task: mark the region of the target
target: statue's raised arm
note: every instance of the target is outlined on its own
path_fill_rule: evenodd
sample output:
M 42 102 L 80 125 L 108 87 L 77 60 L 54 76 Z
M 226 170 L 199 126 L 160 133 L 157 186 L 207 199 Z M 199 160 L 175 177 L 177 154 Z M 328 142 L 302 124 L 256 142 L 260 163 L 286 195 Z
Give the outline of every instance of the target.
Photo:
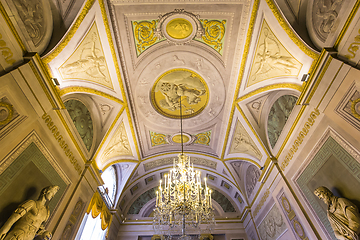
M 50 213 L 48 206 L 45 204 L 52 199 L 59 189 L 59 186 L 49 186 L 43 189 L 42 189 L 38 199 L 36 201 L 32 200 L 28 200 L 23 203 L 16 209 L 5 223 L 0 229 L 0 240 L 32 240 L 37 235 L 41 235 L 42 239 L 49 240 L 52 238 L 52 234 L 44 229 L 44 225 L 49 217 Z

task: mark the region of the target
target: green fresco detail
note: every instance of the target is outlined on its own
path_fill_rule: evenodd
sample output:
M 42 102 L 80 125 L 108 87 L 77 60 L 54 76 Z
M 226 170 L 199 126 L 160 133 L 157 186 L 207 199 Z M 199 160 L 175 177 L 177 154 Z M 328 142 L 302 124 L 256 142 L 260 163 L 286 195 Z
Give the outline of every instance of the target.
M 156 27 L 158 23 L 158 20 L 143 20 L 141 21 L 132 21 L 132 25 L 134 37 L 134 39 L 136 51 L 137 56 L 138 56 L 152 46 L 159 42 L 163 41 L 166 38 L 163 38 L 159 39 L 156 35 L 155 37 Z
M 154 198 L 156 198 L 156 192 L 158 189 L 158 187 L 153 187 L 155 188 L 150 189 L 141 195 L 135 200 L 131 206 L 128 211 L 128 214 L 139 214 L 140 211 L 143 206 L 147 203 Z M 222 208 L 224 212 L 236 212 L 235 208 L 233 206 L 229 200 L 221 193 L 214 189 L 212 192 L 211 196 L 213 200 L 217 202 Z
M 93 125 L 91 116 L 89 111 L 83 103 L 77 100 L 69 100 L 64 103 L 64 104 L 74 124 L 88 151 L 90 151 L 92 145 L 93 139 Z
M 200 19 L 201 22 L 204 30 L 204 34 L 201 39 L 195 39 L 198 41 L 204 43 L 209 46 L 215 50 L 221 55 L 223 55 L 224 38 L 225 34 L 226 26 L 226 20 L 218 20 Z
M 274 147 L 285 125 L 287 120 L 290 115 L 292 110 L 296 103 L 297 99 L 297 97 L 289 95 L 284 95 L 277 99 L 274 103 L 270 110 L 267 127 L 269 141 L 271 145 L 272 149 Z
M 233 206 L 229 200 L 221 193 L 214 189 L 212 191 L 211 198 L 219 204 L 222 208 L 224 212 L 236 212 L 235 208 Z
M 139 213 L 141 209 L 147 202 L 156 197 L 156 191 L 158 188 L 159 187 L 155 187 L 147 191 L 138 197 L 133 203 L 128 211 L 128 214 L 139 214 Z

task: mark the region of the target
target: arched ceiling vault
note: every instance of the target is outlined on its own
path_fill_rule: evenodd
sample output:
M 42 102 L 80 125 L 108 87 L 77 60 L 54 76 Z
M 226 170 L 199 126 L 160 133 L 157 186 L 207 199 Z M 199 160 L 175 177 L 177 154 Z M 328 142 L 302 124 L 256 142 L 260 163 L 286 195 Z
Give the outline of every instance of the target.
M 276 4 L 270 0 L 257 0 L 217 1 L 215 8 L 212 1 L 205 5 L 206 0 L 187 4 L 174 1 L 134 1 L 112 0 L 108 3 L 103 0 L 86 0 L 67 32 L 56 46 L 42 58 L 52 76 L 58 80 L 60 94 L 63 100 L 76 99 L 85 104 L 94 122 L 92 147 L 87 149 L 85 144 L 81 149 L 89 160 L 101 171 L 112 165 L 127 166 L 130 172 L 122 180 L 118 201 L 119 211 L 125 215 L 133 202 L 156 185 L 162 174 L 170 169 L 173 159 L 181 150 L 180 119 L 180 103 L 183 117 L 183 133 L 184 151 L 190 155 L 195 167 L 212 180 L 208 183 L 231 202 L 237 212 L 230 217 L 241 217 L 247 206 L 252 204 L 261 186 L 264 173 L 268 172 L 270 157 L 280 152 L 283 143 L 287 138 L 285 129 L 289 129 L 298 107 L 292 108 L 275 101 L 284 95 L 296 98 L 302 93 L 302 76 L 312 70 L 319 54 L 308 46 L 284 19 Z M 269 142 L 269 129 L 277 129 L 276 142 Z M 74 127 L 71 131 L 85 130 Z M 74 121 L 69 114 L 68 122 Z M 275 122 L 282 117 L 281 124 Z

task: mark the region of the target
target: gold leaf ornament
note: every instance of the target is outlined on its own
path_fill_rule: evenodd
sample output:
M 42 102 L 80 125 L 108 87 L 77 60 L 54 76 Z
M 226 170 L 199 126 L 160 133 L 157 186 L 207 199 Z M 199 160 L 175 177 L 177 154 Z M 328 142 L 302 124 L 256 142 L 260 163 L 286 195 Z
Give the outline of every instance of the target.
M 202 37 L 202 40 L 206 43 L 213 46 L 215 50 L 216 50 L 220 53 L 222 49 L 222 40 L 224 36 L 225 32 L 225 28 L 226 20 L 219 21 L 217 20 L 201 20 L 202 23 L 205 31 L 205 33 Z
M 158 21 L 154 20 L 150 22 L 149 21 L 133 22 L 134 27 L 135 27 L 134 31 L 137 44 L 136 43 L 137 51 L 141 54 L 146 48 L 150 46 L 156 42 L 157 38 L 155 35 L 155 30 L 157 22 Z
M 161 134 L 150 131 L 151 141 L 152 146 L 155 146 L 164 144 L 168 144 L 168 142 L 166 140 L 166 136 L 165 134 Z
M 211 135 L 211 131 L 207 131 L 209 132 L 200 133 L 196 135 L 196 141 L 194 143 L 198 144 L 209 145 L 211 138 L 210 139 Z

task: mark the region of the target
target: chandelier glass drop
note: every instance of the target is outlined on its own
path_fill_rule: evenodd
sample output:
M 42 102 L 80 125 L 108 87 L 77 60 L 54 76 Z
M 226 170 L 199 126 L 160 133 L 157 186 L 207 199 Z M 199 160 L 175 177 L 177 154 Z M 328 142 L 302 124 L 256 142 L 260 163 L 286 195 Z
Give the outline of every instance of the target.
M 154 211 L 154 216 L 153 223 L 155 234 L 163 235 L 171 239 L 173 235 L 180 235 L 180 239 L 192 239 L 185 233 L 189 232 L 199 234 L 203 228 L 208 233 L 215 224 L 214 213 L 211 198 L 211 190 L 207 187 L 206 178 L 204 180 L 204 185 L 201 184 L 200 171 L 195 171 L 193 166 L 190 162 L 190 157 L 183 153 L 183 142 L 181 142 L 182 150 L 177 159 L 174 159 L 172 168 L 168 174 L 164 175 L 164 182 L 160 179 L 160 184 L 156 196 L 156 205 Z M 181 141 L 182 139 L 182 115 L 180 106 L 181 128 Z

